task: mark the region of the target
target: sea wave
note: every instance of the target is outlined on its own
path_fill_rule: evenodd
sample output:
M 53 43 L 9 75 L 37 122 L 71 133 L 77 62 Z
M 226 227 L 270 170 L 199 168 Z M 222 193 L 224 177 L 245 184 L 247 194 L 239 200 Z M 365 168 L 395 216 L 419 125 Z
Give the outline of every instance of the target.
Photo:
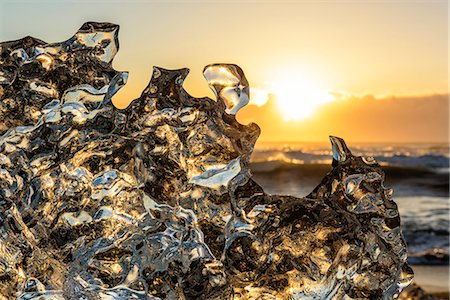
M 450 224 L 449 217 L 449 207 L 450 205 L 448 197 L 438 197 L 422 196 L 420 197 L 397 197 L 396 199 L 402 219 L 402 225 L 403 233 L 408 244 L 409 260 L 412 264 L 449 264 L 449 228 Z
M 363 153 L 367 156 L 373 156 L 381 165 L 409 167 L 418 167 L 434 169 L 442 171 L 448 171 L 450 166 L 450 161 L 448 153 L 443 151 L 444 149 L 437 150 L 433 148 L 435 150 L 427 153 L 422 149 L 421 151 L 394 150 L 366 149 L 355 151 L 354 155 L 359 155 Z M 283 148 L 277 149 L 256 149 L 252 156 L 251 161 L 255 163 L 277 161 L 292 164 L 316 164 L 321 163 L 326 164 L 331 162 L 331 151 L 320 149 L 299 149 L 295 150 Z

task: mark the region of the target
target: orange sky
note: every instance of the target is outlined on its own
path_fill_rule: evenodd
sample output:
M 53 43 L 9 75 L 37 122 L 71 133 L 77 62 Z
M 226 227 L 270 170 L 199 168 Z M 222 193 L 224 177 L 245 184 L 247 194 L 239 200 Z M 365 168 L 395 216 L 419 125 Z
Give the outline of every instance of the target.
M 250 104 L 237 115 L 243 123 L 255 120 L 262 129 L 261 141 L 324 141 L 330 133 L 354 141 L 447 142 L 448 135 L 448 1 L 249 1 L 147 1 L 143 0 L 123 1 L 92 1 L 50 0 L 37 2 L 16 0 L 12 1 L 0 0 L 0 41 L 13 40 L 29 35 L 51 42 L 66 40 L 86 21 L 107 21 L 120 24 L 120 50 L 114 62 L 115 69 L 130 71 L 129 83 L 113 99 L 120 108 L 139 96 L 149 80 L 153 65 L 169 68 L 189 67 L 192 71 L 185 83 L 186 89 L 195 96 L 213 96 L 201 74 L 203 67 L 209 63 L 227 62 L 239 64 L 246 74 L 251 86 L 270 98 L 262 108 Z M 325 104 L 319 105 L 323 94 L 341 96 L 328 98 Z M 287 120 L 286 113 L 301 116 L 299 120 Z M 303 117 L 306 108 L 312 112 Z
M 263 129 L 259 141 L 264 142 L 283 141 L 287 142 L 298 141 L 326 141 L 329 135 L 345 137 L 347 142 L 358 142 L 381 143 L 389 142 L 396 143 L 421 142 L 429 143 L 444 142 L 448 141 L 449 132 L 448 115 L 449 107 L 448 95 L 433 95 L 428 96 L 400 97 L 377 99 L 372 96 L 358 97 L 353 97 L 337 100 L 317 108 L 316 112 L 310 117 L 297 121 L 284 122 L 278 120 L 282 119 L 282 114 L 278 109 L 274 98 L 262 107 L 248 106 L 238 113 L 238 119 L 244 123 L 255 122 Z

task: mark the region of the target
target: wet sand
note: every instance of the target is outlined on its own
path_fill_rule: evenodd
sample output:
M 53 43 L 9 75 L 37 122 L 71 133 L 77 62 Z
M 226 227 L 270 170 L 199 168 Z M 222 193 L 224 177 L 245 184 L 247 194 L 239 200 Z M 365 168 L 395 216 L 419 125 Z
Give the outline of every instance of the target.
M 415 283 L 419 286 L 426 292 L 429 294 L 433 294 L 441 299 L 449 299 L 449 266 L 433 266 L 413 265 L 412 267 L 415 273 Z

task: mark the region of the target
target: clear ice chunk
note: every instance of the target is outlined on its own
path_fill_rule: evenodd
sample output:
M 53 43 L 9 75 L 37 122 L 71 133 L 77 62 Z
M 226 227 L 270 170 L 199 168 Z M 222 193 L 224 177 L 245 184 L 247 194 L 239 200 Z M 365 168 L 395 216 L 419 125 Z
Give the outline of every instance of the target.
M 118 50 L 118 25 L 88 22 L 68 41 L 49 44 L 31 37 L 0 44 L 0 299 L 346 299 L 396 299 L 413 278 L 413 272 L 406 262 L 407 254 L 392 190 L 384 188 L 384 172 L 373 158 L 354 156 L 341 138 L 331 137 L 333 158 L 332 168 L 317 187 L 305 198 L 267 194 L 251 177 L 249 159 L 260 131 L 256 124 L 241 125 L 234 116 L 249 100 L 249 85 L 242 70 L 234 64 L 215 64 L 205 67 L 204 76 L 216 94 L 217 100 L 191 97 L 182 87 L 189 69 L 170 70 L 155 67 L 150 82 L 140 97 L 123 110 L 113 107 L 111 97 L 126 83 L 127 73 L 114 70 L 110 64 Z

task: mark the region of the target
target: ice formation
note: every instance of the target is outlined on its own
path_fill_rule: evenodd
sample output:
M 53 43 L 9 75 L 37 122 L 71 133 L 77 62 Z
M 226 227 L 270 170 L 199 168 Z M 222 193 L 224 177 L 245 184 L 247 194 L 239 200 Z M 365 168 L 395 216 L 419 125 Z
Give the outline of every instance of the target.
M 260 130 L 256 124 L 241 125 L 234 116 L 249 100 L 249 85 L 241 69 L 237 65 L 215 64 L 205 67 L 204 76 L 217 96 L 216 100 L 192 97 L 182 88 L 189 69 L 169 70 L 155 67 L 149 86 L 124 111 L 114 107 L 110 99 L 126 82 L 128 73 L 115 71 L 110 64 L 118 50 L 118 25 L 91 22 L 83 25 L 75 35 L 65 42 L 49 44 L 30 37 L 0 44 L 0 262 L 0 299 L 348 299 L 395 299 L 412 280 L 412 270 L 407 264 L 406 246 L 401 233 L 398 211 L 390 189 L 383 188 L 384 172 L 373 158 L 353 156 L 341 138 L 332 137 L 333 167 L 321 183 L 305 198 L 267 194 L 251 177 L 249 159 Z

